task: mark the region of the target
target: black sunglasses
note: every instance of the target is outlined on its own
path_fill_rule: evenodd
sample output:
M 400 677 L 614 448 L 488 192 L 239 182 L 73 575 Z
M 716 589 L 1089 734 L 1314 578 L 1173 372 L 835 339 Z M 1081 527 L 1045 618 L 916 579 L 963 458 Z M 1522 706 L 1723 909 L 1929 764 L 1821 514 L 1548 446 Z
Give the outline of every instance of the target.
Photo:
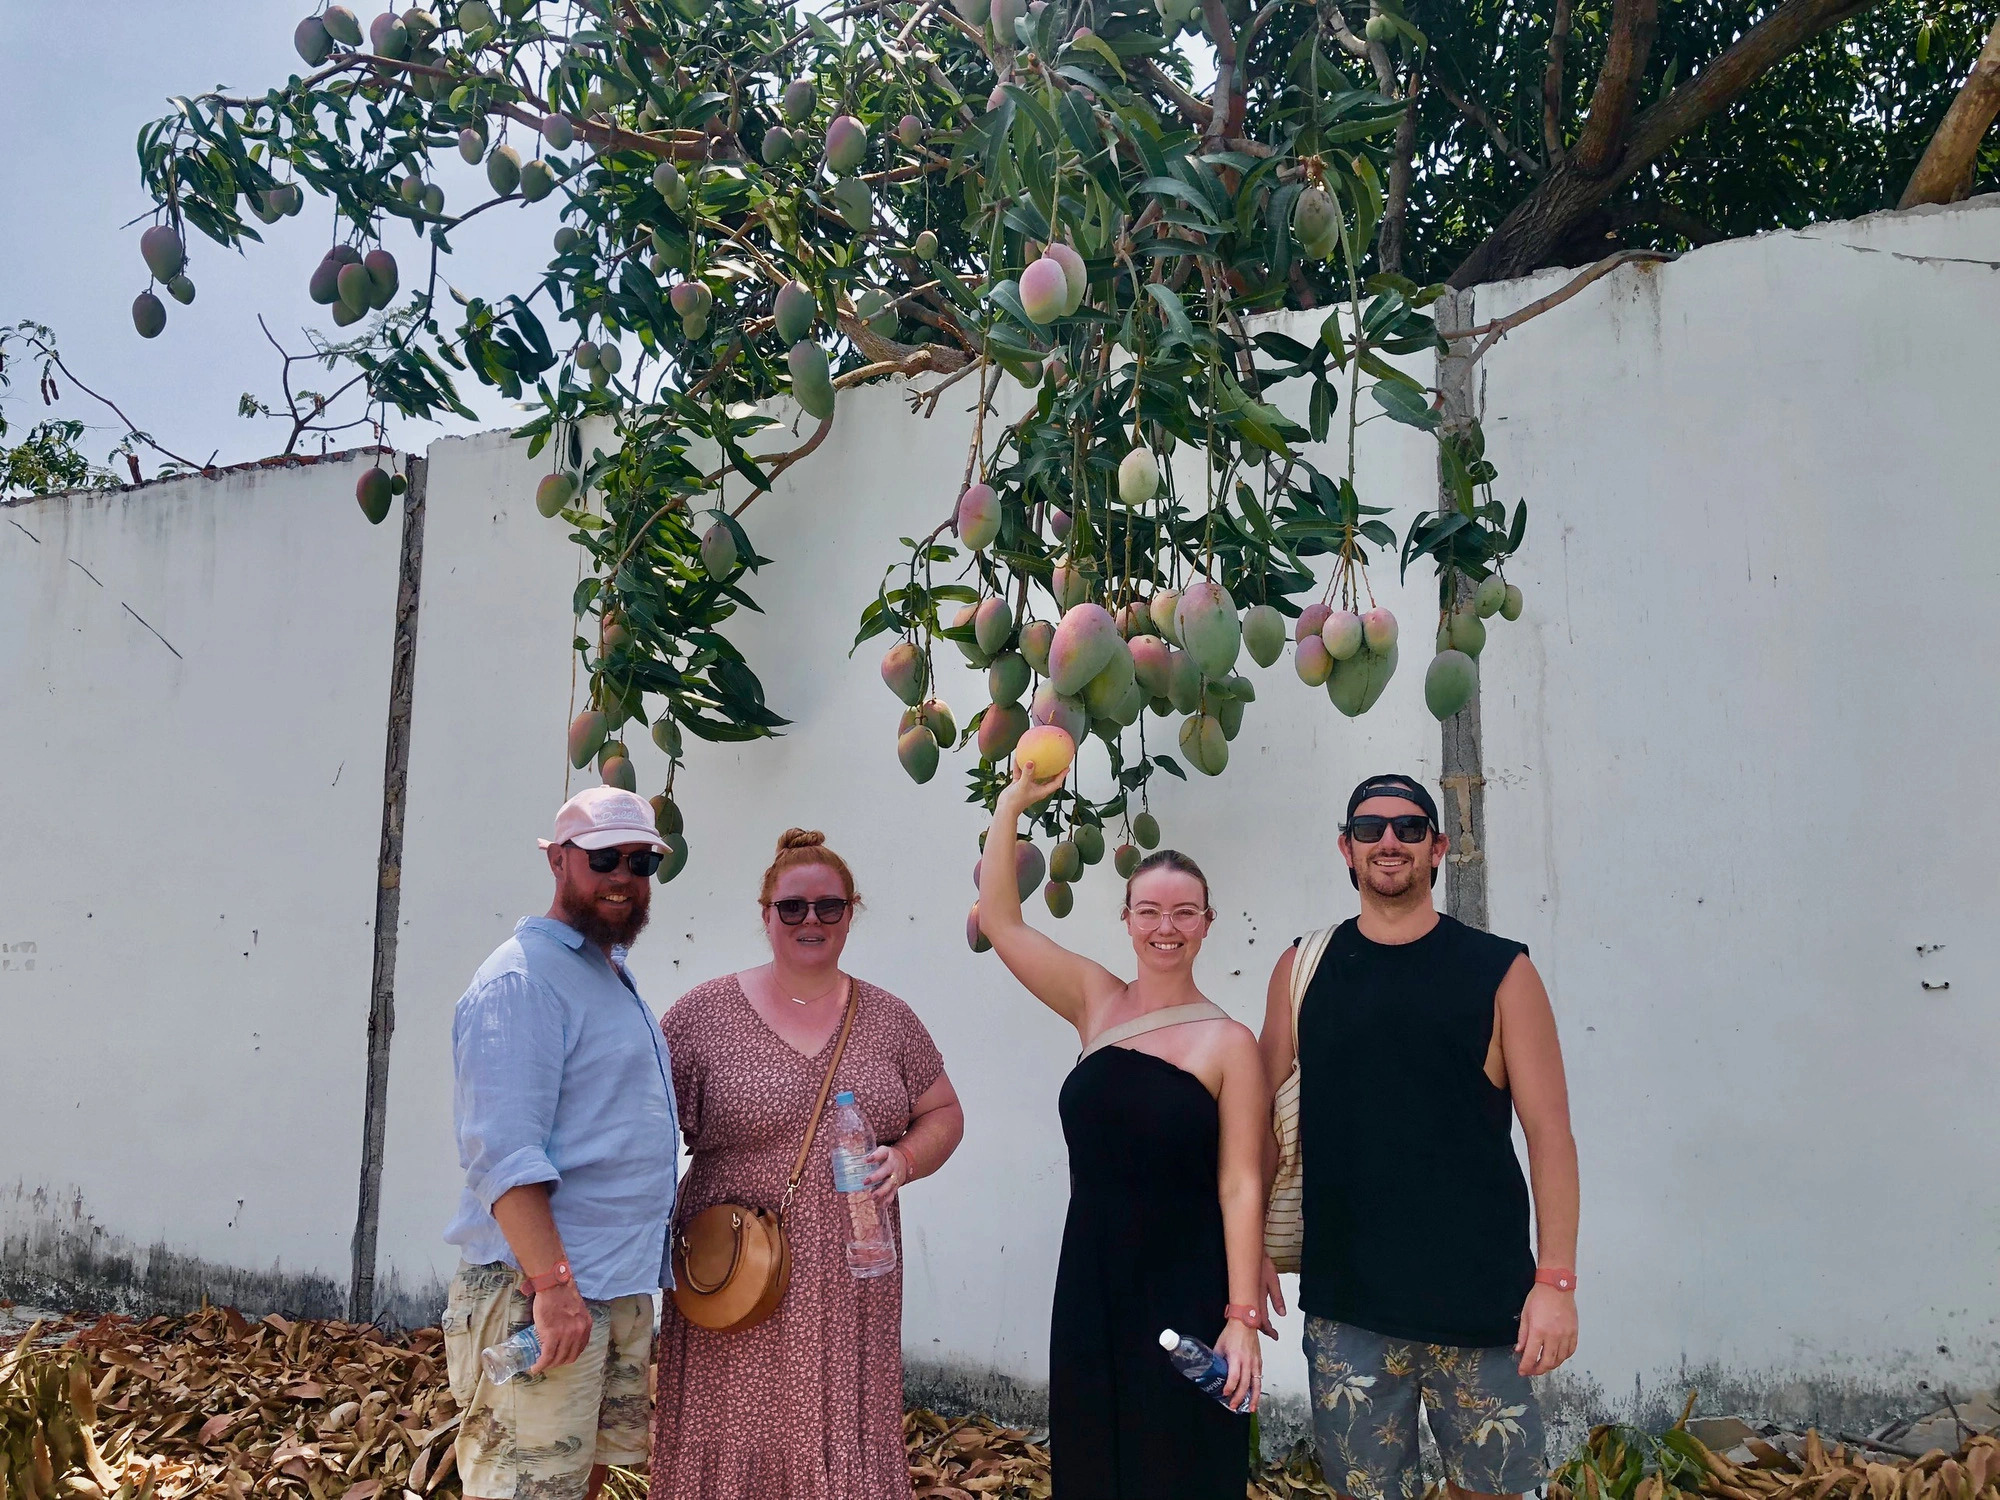
M 652 877 L 662 864 L 664 856 L 657 851 L 649 849 L 622 856 L 616 846 L 597 849 L 580 850 L 586 854 L 589 867 L 594 873 L 608 874 L 617 869 L 622 860 L 634 876 L 644 879 Z M 564 847 L 579 848 L 573 843 L 566 843 Z
M 1355 815 L 1344 830 L 1353 841 L 1365 844 L 1380 842 L 1386 829 L 1393 828 L 1399 842 L 1410 846 L 1425 841 L 1431 832 L 1431 822 L 1424 814 L 1390 816 L 1378 815 Z
M 803 924 L 809 909 L 822 925 L 830 926 L 840 922 L 847 912 L 850 904 L 847 898 L 821 898 L 809 901 L 803 898 L 785 898 L 770 903 L 784 925 L 797 926 Z

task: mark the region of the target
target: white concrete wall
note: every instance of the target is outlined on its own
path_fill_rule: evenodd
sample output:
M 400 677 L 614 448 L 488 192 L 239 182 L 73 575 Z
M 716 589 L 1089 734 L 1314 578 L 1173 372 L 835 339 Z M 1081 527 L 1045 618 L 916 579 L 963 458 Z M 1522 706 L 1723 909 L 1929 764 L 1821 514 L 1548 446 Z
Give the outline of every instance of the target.
M 1484 685 L 1494 927 L 1531 942 L 1565 1031 L 1584 1174 L 1583 1342 L 1564 1410 L 1657 1406 L 1689 1371 L 1716 1402 L 1863 1414 L 1912 1396 L 1916 1382 L 1989 1383 L 1996 1375 L 1995 1138 L 1985 1119 L 1997 1045 L 1991 903 L 1994 605 L 1990 380 L 1979 339 L 2000 312 L 2000 199 L 1712 247 L 1667 268 L 1623 271 L 1510 337 L 1485 360 L 1480 390 L 1502 499 L 1530 498 L 1525 621 L 1493 628 Z M 0 872 L 0 936 L 86 963 L 69 910 L 84 890 L 134 935 L 92 955 L 58 1017 L 0 971 L 11 1091 L 0 1179 L 77 1185 L 114 1232 L 234 1264 L 308 1264 L 342 1281 L 352 1211 L 394 540 L 353 522 L 347 476 L 311 472 L 6 511 L 42 531 L 61 518 L 121 564 L 174 624 L 264 625 L 185 703 L 175 689 L 192 671 L 141 639 L 81 634 L 94 588 L 4 525 L 6 721 L 10 854 Z M 968 1139 L 945 1173 L 908 1193 L 907 1347 L 913 1359 L 1038 1381 L 1067 1179 L 1054 1102 L 1075 1041 L 961 940 L 978 817 L 963 801 L 961 764 L 914 790 L 892 760 L 895 705 L 876 677 L 879 640 L 846 657 L 855 619 L 904 535 L 943 516 L 963 465 L 964 400 L 922 423 L 885 388 L 846 394 L 835 435 L 744 518 L 772 565 L 749 585 L 765 609 L 736 628 L 790 732 L 762 745 L 695 748 L 680 790 L 695 858 L 664 891 L 634 964 L 656 1009 L 695 982 L 761 960 L 755 881 L 784 826 L 820 826 L 856 866 L 869 906 L 851 945 L 854 969 L 905 996 L 934 1031 L 968 1108 Z M 420 1309 L 452 1262 L 437 1237 L 457 1189 L 448 1089 L 450 1008 L 481 957 L 549 893 L 535 838 L 564 794 L 573 551 L 529 503 L 539 466 L 498 435 L 432 449 L 381 1250 L 387 1292 Z M 1346 788 L 1389 765 L 1437 774 L 1438 733 L 1419 696 L 1432 582 L 1374 579 L 1407 624 L 1411 656 L 1383 704 L 1357 724 L 1274 666 L 1221 783 L 1154 788 L 1167 839 L 1207 865 L 1223 916 L 1202 973 L 1220 1003 L 1254 1021 L 1269 965 L 1294 933 L 1353 910 L 1331 843 Z M 1366 429 L 1362 493 L 1412 508 L 1434 493 L 1426 441 L 1384 421 Z M 231 978 L 207 907 L 291 944 L 282 999 Z M 136 826 L 143 862 L 112 879 L 51 860 L 78 815 L 101 841 Z M 1094 874 L 1061 934 L 1108 961 L 1120 958 L 1114 882 Z M 225 767 L 253 786 L 259 814 L 208 844 Z M 270 826 L 315 852 L 296 868 L 245 862 L 238 848 Z M 1545 293 L 1555 276 L 1484 292 L 1481 317 Z M 95 796 L 85 814 L 41 791 L 81 768 Z M 981 700 L 975 675 L 952 668 L 941 687 L 963 716 Z M 1290 1335 L 1270 1374 L 1293 1397 L 1304 1372 Z M 81 1139 L 61 1117 L 109 1096 Z M 639 770 L 653 791 L 665 762 L 641 744 Z M 253 1014 L 266 1051 L 235 1056 Z M 77 1066 L 118 1080 L 85 1096 Z M 313 778 L 345 757 L 337 789 Z
M 360 1154 L 360 1115 L 399 521 L 367 527 L 352 500 L 358 462 L 343 460 L 102 494 L 72 494 L 0 510 L 0 938 L 0 1222 L 8 1267 L 100 1278 L 110 1294 L 161 1281 L 182 1258 L 291 1278 L 322 1276 L 345 1294 Z
M 2000 530 L 1991 437 L 2000 399 L 1987 337 L 2000 319 L 2000 197 L 1948 209 L 1886 215 L 1712 247 L 1664 268 L 1626 268 L 1503 341 L 1484 362 L 1484 419 L 1504 498 L 1530 497 L 1523 622 L 1493 631 L 1483 670 L 1493 926 L 1531 943 L 1563 1023 L 1583 1173 L 1583 1369 L 1612 1388 L 1681 1388 L 1678 1365 L 1707 1366 L 1703 1385 L 1989 1386 L 2000 1371 L 2000 1138 L 1990 1126 L 2000 1029 L 1992 763 L 2000 732 L 1991 674 L 2000 656 Z M 1501 315 L 1561 283 L 1556 274 L 1482 293 L 1479 319 Z

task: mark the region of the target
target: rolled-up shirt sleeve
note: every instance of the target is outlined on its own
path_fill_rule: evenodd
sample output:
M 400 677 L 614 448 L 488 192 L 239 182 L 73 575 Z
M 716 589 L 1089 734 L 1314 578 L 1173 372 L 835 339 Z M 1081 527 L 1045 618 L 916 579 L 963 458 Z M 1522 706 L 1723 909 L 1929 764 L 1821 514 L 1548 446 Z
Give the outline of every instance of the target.
M 469 1189 L 488 1209 L 511 1188 L 534 1183 L 560 1184 L 561 1178 L 548 1153 L 564 1067 L 567 1040 L 563 1004 L 552 992 L 525 973 L 507 972 L 495 976 L 460 1002 L 454 1018 L 453 1041 L 456 1116 L 461 1162 Z

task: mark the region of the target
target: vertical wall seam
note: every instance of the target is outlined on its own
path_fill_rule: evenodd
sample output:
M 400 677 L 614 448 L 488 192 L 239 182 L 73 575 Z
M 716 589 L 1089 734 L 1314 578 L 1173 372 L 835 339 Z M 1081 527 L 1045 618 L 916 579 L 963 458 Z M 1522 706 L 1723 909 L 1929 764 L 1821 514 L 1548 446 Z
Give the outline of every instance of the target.
M 408 461 L 387 723 L 381 831 L 379 847 L 359 1193 L 351 1252 L 352 1266 L 348 1318 L 358 1323 L 375 1317 L 375 1275 L 391 1046 L 394 1024 L 394 983 L 400 910 L 401 873 L 422 564 L 428 462 L 414 456 Z
M 1451 847 L 1446 860 L 1446 912 L 1469 926 L 1485 931 L 1489 924 L 1480 685 L 1476 674 L 1473 693 L 1463 709 L 1442 723 L 1441 785 L 1445 795 L 1441 812 Z M 1437 360 L 1437 384 L 1441 399 L 1441 433 L 1465 432 L 1474 419 L 1472 340 L 1453 341 Z M 1470 289 L 1446 292 L 1434 312 L 1440 326 L 1474 327 L 1475 297 Z M 1441 514 L 1453 511 L 1456 502 L 1445 479 L 1440 455 L 1438 508 Z M 1461 577 L 1454 604 L 1463 604 L 1470 598 L 1471 584 Z

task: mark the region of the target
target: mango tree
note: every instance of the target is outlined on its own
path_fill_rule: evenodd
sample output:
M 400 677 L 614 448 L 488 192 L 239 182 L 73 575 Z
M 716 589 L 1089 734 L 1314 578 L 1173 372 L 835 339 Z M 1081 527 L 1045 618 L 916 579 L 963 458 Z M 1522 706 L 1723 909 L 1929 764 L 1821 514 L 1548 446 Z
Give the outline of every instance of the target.
M 1383 139 L 1401 111 L 1310 33 L 1257 88 L 1266 105 L 1246 124 L 1247 60 L 1279 8 L 1236 0 L 866 0 L 813 14 L 763 0 L 465 0 L 362 20 L 335 4 L 297 22 L 303 70 L 260 95 L 184 97 L 139 139 L 143 176 L 159 210 L 139 245 L 153 280 L 133 308 L 139 333 L 156 337 L 193 290 L 190 230 L 231 248 L 311 204 L 328 219 L 328 249 L 300 286 L 342 326 L 377 317 L 381 336 L 356 352 L 370 401 L 413 417 L 464 409 L 456 384 L 467 376 L 537 406 L 521 433 L 549 467 L 534 499 L 586 555 L 573 606 L 586 700 L 569 731 L 572 763 L 634 787 L 633 736 L 648 732 L 669 764 L 656 807 L 681 869 L 687 852 L 673 793 L 687 737 L 746 741 L 786 725 L 726 630 L 761 565 L 748 509 L 828 435 L 847 388 L 901 376 L 928 410 L 957 383 L 977 411 L 963 473 L 860 611 L 857 641 L 887 644 L 881 675 L 902 705 L 895 750 L 919 783 L 954 749 L 971 750 L 970 796 L 989 803 L 1019 754 L 1052 771 L 1095 736 L 1110 768 L 1071 782 L 1038 813 L 1054 851 L 1026 853 L 1021 874 L 1059 916 L 1115 831 L 1120 870 L 1160 838 L 1146 798 L 1154 774 L 1217 776 L 1257 691 L 1241 660 L 1272 667 L 1291 642 L 1295 674 L 1349 716 L 1373 706 L 1398 670 L 1399 624 L 1372 596 L 1369 564 L 1429 558 L 1438 571 L 1437 649 L 1423 691 L 1441 719 L 1467 701 L 1488 620 L 1520 612 L 1498 569 L 1522 541 L 1526 508 L 1502 509 L 1476 426 L 1440 431 L 1434 395 L 1416 375 L 1439 340 L 1426 307 L 1441 289 L 1363 270 L 1384 211 Z M 446 291 L 439 267 L 458 239 L 520 211 L 545 216 L 551 255 L 538 284 L 492 299 Z M 1380 418 L 1435 432 L 1451 505 L 1440 515 L 1427 496 L 1364 496 L 1354 483 L 1356 427 Z M 931 691 L 940 646 L 987 670 L 990 702 L 954 712 Z M 1306 269 L 1344 293 L 1310 344 L 1256 324 L 1261 315 L 1311 303 Z M 453 152 L 485 168 L 478 202 L 448 202 L 435 167 Z M 1195 30 L 1213 43 L 1216 78 L 1197 93 L 1175 38 Z M 402 478 L 374 469 L 356 495 L 371 522 L 384 518 Z M 1403 48 L 1423 44 L 1410 23 L 1386 14 L 1370 37 Z M 1387 518 L 1399 500 L 1416 509 L 1400 540 Z

